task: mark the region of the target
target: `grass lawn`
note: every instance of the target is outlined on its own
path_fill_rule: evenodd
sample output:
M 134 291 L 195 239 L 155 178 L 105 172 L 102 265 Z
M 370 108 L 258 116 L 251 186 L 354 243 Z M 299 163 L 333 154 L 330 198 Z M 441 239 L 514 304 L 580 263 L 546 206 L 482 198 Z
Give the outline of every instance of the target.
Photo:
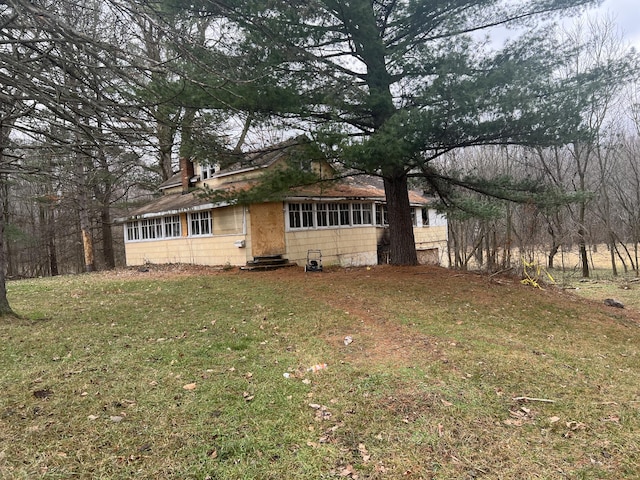
M 601 304 L 609 293 L 594 293 L 592 301 L 560 289 L 535 290 L 513 279 L 449 271 L 433 267 L 396 268 L 387 266 L 308 273 L 296 268 L 269 272 L 216 271 L 204 268 L 156 267 L 145 273 L 133 270 L 10 282 L 9 301 L 22 320 L 0 320 L 0 479 L 405 479 L 640 479 L 640 316 L 635 308 L 615 309 Z M 624 294 L 637 300 L 639 284 L 629 282 Z M 314 372 L 307 368 L 326 363 L 327 368 Z

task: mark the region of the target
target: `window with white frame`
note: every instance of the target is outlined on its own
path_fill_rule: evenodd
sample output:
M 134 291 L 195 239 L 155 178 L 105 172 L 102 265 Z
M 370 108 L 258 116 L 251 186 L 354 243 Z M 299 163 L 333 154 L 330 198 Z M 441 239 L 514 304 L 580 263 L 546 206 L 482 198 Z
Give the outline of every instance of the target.
M 372 205 L 367 203 L 353 203 L 352 206 L 352 219 L 354 225 L 372 225 Z
M 326 227 L 329 225 L 328 220 L 328 206 L 325 202 L 320 204 L 316 204 L 316 227 Z
M 293 229 L 297 228 L 301 228 L 302 224 L 301 215 L 301 204 L 297 203 L 293 203 L 288 205 L 289 217 L 289 227 Z
M 313 228 L 314 224 L 313 203 L 303 203 L 301 205 L 302 227 L 305 228 Z
M 154 239 L 158 238 L 162 238 L 162 218 L 152 218 L 150 219 L 145 219 L 141 220 L 140 224 L 141 232 L 141 238 L 144 240 Z
M 164 237 L 167 238 L 179 237 L 182 235 L 181 228 L 180 215 L 173 215 L 169 216 L 163 218 L 164 224 Z
M 189 223 L 190 229 L 189 234 L 192 236 L 200 236 L 211 235 L 212 230 L 211 213 L 210 211 L 202 211 L 198 212 L 194 212 L 189 215 Z
M 126 237 L 127 241 L 135 241 L 140 240 L 140 221 L 131 221 L 126 223 Z
M 329 226 L 338 226 L 339 224 L 339 213 L 338 204 L 328 204 Z
M 388 218 L 387 205 L 377 204 L 375 206 L 375 220 L 376 218 L 375 224 L 379 226 L 388 226 Z
M 204 180 L 208 179 L 213 177 L 214 174 L 218 172 L 220 168 L 218 164 L 214 164 L 210 165 L 201 165 L 201 179 Z
M 337 205 L 339 205 L 340 221 L 340 225 L 343 226 L 347 226 L 351 224 L 350 217 L 350 204 L 346 203 L 341 203 Z
M 181 236 L 180 215 L 172 215 L 170 216 L 151 218 L 127 222 L 126 227 L 126 241 L 152 240 L 177 237 Z
M 289 229 L 303 229 L 337 227 L 357 226 L 364 225 L 373 225 L 373 204 L 367 203 L 350 203 L 343 202 L 339 203 L 291 203 L 287 204 Z

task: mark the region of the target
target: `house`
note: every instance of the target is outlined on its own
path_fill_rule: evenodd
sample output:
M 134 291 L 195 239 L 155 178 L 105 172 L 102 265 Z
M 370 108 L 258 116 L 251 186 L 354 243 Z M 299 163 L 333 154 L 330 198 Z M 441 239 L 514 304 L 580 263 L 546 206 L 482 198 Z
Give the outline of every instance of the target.
M 304 188 L 293 189 L 281 200 L 242 205 L 227 201 L 215 202 L 202 196 L 202 188 L 206 187 L 212 191 L 246 190 L 266 173 L 286 165 L 294 144 L 290 143 L 267 151 L 245 156 L 243 161 L 222 169 L 215 165 L 201 165 L 182 158 L 180 172 L 160 186 L 161 196 L 131 212 L 123 219 L 127 265 L 178 263 L 190 264 L 246 266 L 262 259 L 282 258 L 284 262 L 306 265 L 310 250 L 320 251 L 323 265 L 358 266 L 386 263 L 388 259 L 387 221 L 384 188 L 378 178 L 353 176 Z M 420 263 L 446 264 L 447 220 L 430 207 L 430 199 L 415 192 L 410 192 L 416 247 Z M 311 167 L 324 178 L 331 178 L 336 173 L 328 162 L 315 162 Z

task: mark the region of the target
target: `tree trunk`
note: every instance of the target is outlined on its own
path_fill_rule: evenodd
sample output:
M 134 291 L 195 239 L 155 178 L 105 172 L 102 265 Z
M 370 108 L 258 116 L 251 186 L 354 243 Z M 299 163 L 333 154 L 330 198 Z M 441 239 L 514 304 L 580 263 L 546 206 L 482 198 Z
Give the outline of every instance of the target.
M 590 272 L 588 255 L 586 245 L 586 232 L 584 227 L 585 223 L 586 215 L 586 208 L 585 201 L 581 201 L 580 206 L 579 217 L 578 240 L 579 250 L 579 254 L 582 266 L 582 275 L 585 279 L 590 277 Z
M 560 245 L 553 240 L 552 239 L 552 244 L 548 256 L 547 268 L 550 269 L 554 269 L 554 260 L 557 253 L 559 249 Z
M 110 214 L 110 210 L 108 205 L 103 205 L 101 209 L 101 218 L 102 240 L 103 254 L 105 266 L 107 269 L 111 269 L 115 268 L 115 257 L 113 245 L 113 241 L 112 224 Z
M 390 262 L 394 265 L 417 265 L 418 263 L 409 199 L 407 177 L 405 173 L 402 176 L 384 179 L 385 192 L 387 203 L 390 241 Z
M 5 248 L 5 223 L 6 221 L 4 208 L 0 208 L 0 318 L 15 315 L 9 304 L 7 296 L 6 285 L 6 278 L 5 274 L 7 262 L 7 258 Z M 6 186 L 6 175 L 0 175 L 0 182 L 2 182 L 2 187 Z M 0 195 L 4 196 L 5 188 L 0 188 Z M 7 200 L 3 198 L 0 201 L 3 206 Z M 0 152 L 0 159 L 2 155 Z
M 588 253 L 586 247 L 586 243 L 583 236 L 581 236 L 579 242 L 579 255 L 582 267 L 582 275 L 585 279 L 590 277 L 590 270 L 589 266 Z M 584 235 L 584 231 L 580 228 L 579 233 L 580 235 Z
M 84 272 L 92 272 L 95 270 L 94 249 L 93 238 L 91 232 L 91 225 L 89 213 L 89 196 L 87 191 L 86 178 L 86 169 L 84 163 L 84 157 L 81 153 L 76 160 L 76 174 L 77 202 L 80 228 L 84 259 Z
M 158 136 L 159 144 L 159 164 L 163 181 L 165 181 L 172 177 L 173 173 L 172 158 L 172 151 L 174 143 L 175 128 L 158 121 L 156 125 L 156 135 Z
M 610 244 L 609 248 L 610 252 L 610 257 L 612 269 L 612 273 L 614 277 L 618 277 L 617 267 L 615 257 L 615 240 L 612 238 L 610 238 Z M 612 237 L 612 235 L 609 236 Z

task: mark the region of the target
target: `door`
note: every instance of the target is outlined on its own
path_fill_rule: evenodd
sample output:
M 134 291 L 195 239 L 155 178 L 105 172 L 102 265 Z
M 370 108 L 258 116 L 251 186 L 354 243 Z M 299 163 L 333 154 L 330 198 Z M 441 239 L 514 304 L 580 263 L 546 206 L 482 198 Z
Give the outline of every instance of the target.
M 270 203 L 254 204 L 250 206 L 251 244 L 253 257 L 280 255 L 286 254 L 285 239 L 285 228 L 283 207 L 283 203 L 271 202 Z

